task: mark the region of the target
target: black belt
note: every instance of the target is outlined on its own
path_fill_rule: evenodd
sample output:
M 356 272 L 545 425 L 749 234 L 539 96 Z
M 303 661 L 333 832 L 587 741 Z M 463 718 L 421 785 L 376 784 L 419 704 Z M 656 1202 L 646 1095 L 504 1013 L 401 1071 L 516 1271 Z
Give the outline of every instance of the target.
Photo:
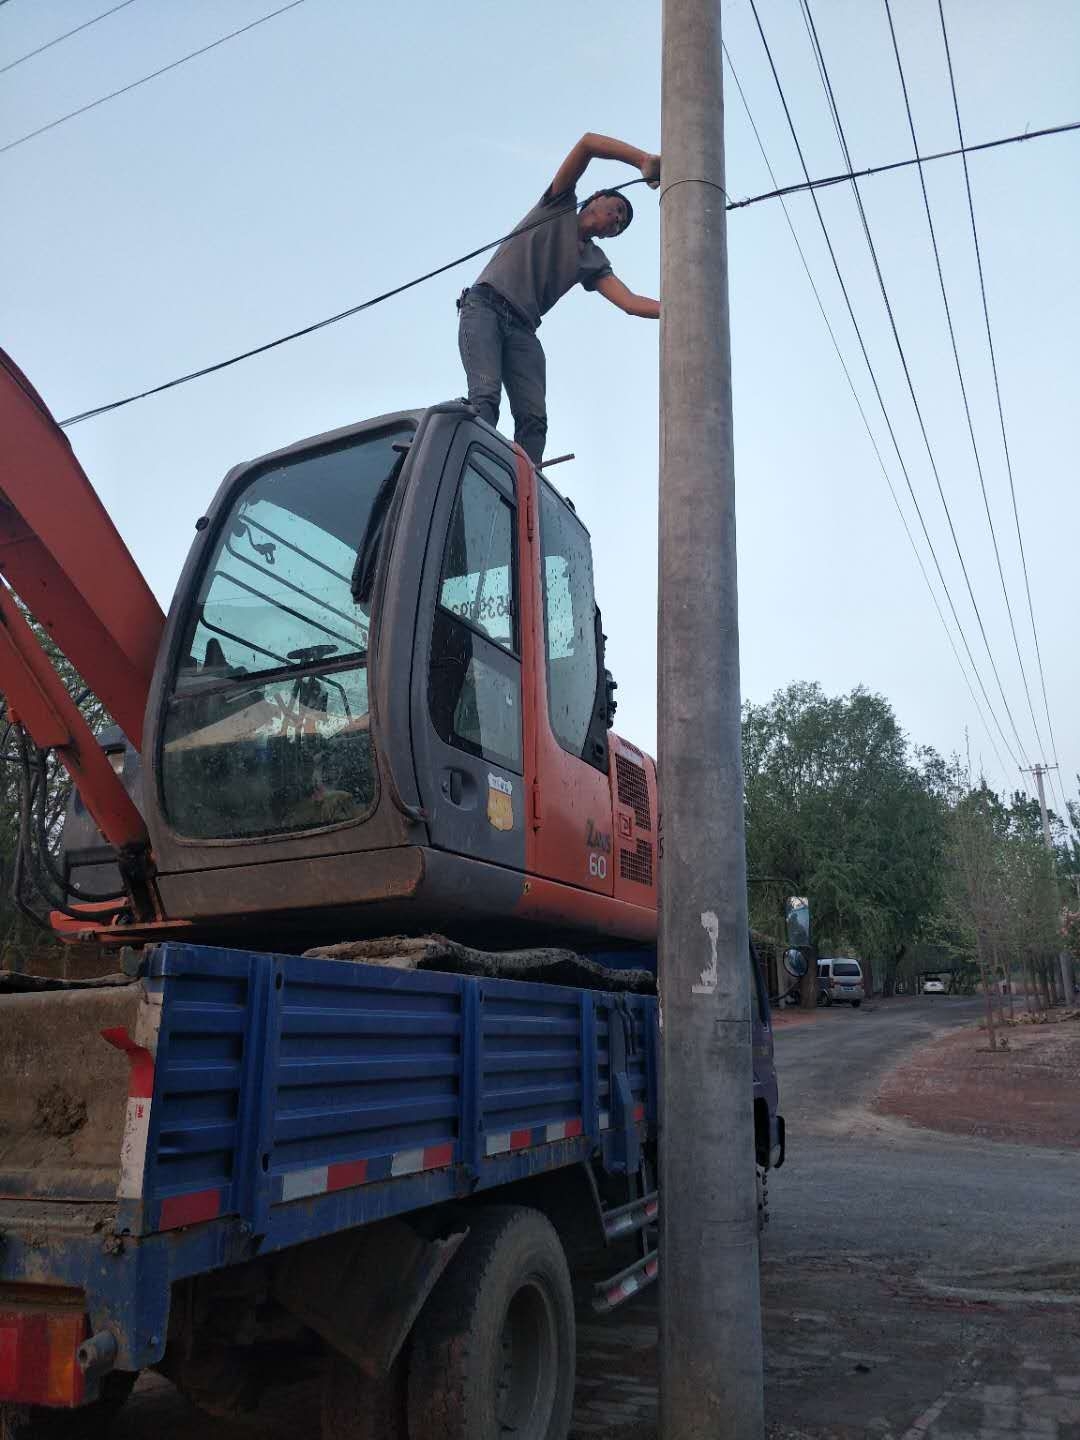
M 466 297 L 472 294 L 483 303 L 496 307 L 503 304 L 511 314 L 531 331 L 535 332 L 536 327 L 528 317 L 512 302 L 500 292 L 485 282 L 481 282 L 463 290 L 457 300 L 457 307 L 459 311 Z

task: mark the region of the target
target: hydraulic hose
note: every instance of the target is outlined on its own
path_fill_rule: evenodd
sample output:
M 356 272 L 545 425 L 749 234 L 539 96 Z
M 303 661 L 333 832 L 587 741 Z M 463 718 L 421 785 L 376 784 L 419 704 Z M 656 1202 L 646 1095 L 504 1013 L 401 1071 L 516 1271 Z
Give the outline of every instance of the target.
M 36 811 L 36 858 L 59 891 L 66 896 L 73 897 L 89 903 L 98 903 L 126 900 L 126 891 L 114 892 L 94 892 L 81 890 L 71 885 L 68 879 L 59 868 L 49 850 L 46 813 L 48 800 L 47 769 L 47 751 L 37 750 L 36 759 L 39 776 Z
M 54 892 L 49 874 L 43 873 L 35 843 L 35 803 L 39 787 L 44 788 L 44 778 L 40 770 L 35 775 L 30 756 L 30 745 L 23 726 L 16 726 L 15 730 L 19 755 L 20 791 L 20 828 L 17 877 L 20 883 L 28 860 L 30 880 L 40 896 L 50 907 L 75 920 L 86 922 L 86 914 L 71 907 L 66 898 L 69 890 L 66 884 L 59 887 L 59 894 Z M 48 923 L 35 915 L 36 922 L 49 929 Z M 19 897 L 16 902 L 24 913 L 29 913 Z

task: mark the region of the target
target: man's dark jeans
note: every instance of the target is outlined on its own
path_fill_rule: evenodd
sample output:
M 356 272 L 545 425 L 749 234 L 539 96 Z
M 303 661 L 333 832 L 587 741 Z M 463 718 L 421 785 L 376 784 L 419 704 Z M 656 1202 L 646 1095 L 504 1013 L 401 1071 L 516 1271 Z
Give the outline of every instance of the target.
M 480 416 L 495 426 L 498 420 L 502 385 L 506 388 L 515 425 L 515 440 L 538 466 L 542 460 L 547 428 L 546 405 L 546 358 L 535 332 L 507 301 L 487 285 L 467 289 L 460 302 L 459 349 L 468 380 L 468 397 Z

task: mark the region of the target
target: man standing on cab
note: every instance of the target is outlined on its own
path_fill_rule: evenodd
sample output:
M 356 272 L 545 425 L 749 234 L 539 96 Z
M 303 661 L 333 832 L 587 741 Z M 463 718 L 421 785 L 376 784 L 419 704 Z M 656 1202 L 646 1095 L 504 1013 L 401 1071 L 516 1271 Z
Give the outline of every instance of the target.
M 658 320 L 660 302 L 634 293 L 614 275 L 609 260 L 594 240 L 620 235 L 634 217 L 631 204 L 619 190 L 599 190 L 578 209 L 575 186 L 593 158 L 618 160 L 638 168 L 652 189 L 659 184 L 660 158 L 613 138 L 588 133 L 581 138 L 566 157 L 544 195 L 497 250 L 473 286 L 459 297 L 459 347 L 468 380 L 468 398 L 482 418 L 494 426 L 498 420 L 501 390 L 505 384 L 515 425 L 515 439 L 537 465 L 541 464 L 547 431 L 545 355 L 536 333 L 543 315 L 577 283 L 597 292 L 628 314 Z

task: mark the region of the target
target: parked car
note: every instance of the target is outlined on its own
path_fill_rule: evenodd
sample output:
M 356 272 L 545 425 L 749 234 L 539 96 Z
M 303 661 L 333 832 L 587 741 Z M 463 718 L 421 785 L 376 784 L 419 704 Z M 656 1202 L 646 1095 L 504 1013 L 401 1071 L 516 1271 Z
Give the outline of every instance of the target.
M 825 958 L 818 961 L 818 984 L 828 993 L 829 1003 L 850 1003 L 853 1008 L 858 1008 L 865 997 L 865 984 L 860 962 L 850 958 Z
M 926 980 L 923 986 L 923 994 L 945 994 L 947 990 L 945 983 L 937 977 Z

